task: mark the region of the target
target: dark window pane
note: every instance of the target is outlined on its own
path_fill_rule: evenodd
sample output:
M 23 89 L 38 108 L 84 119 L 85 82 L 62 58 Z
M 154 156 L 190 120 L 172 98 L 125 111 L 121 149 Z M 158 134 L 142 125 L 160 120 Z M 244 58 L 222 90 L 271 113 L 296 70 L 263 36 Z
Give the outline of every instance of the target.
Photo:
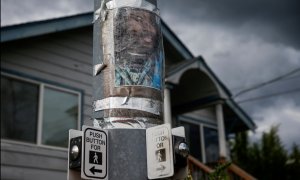
M 218 136 L 218 132 L 217 130 L 212 128 L 204 127 L 204 139 L 205 145 L 206 161 L 207 163 L 212 162 L 217 162 L 217 161 L 219 157 L 219 147 Z
M 195 157 L 199 160 L 202 161 L 201 151 L 200 136 L 200 129 L 198 125 L 196 125 L 189 123 L 185 122 L 181 122 L 185 129 L 186 139 L 189 146 L 191 155 Z
M 7 77 L 1 75 L 1 138 L 4 138 L 28 142 L 36 142 L 37 123 L 38 109 L 38 97 L 39 89 L 37 85 Z
M 46 145 L 51 145 L 56 146 L 67 147 L 68 139 L 68 133 L 69 129 L 77 129 L 78 115 L 78 95 L 73 94 L 53 89 L 49 88 L 45 88 L 44 95 L 43 119 L 42 139 L 42 143 Z

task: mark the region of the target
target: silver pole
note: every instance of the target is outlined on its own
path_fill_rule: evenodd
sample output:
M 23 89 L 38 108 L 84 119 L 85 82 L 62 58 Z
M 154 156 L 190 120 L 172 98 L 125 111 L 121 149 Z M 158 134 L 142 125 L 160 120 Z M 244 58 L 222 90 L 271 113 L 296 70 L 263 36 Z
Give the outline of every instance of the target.
M 146 128 L 164 123 L 163 122 L 164 58 L 160 20 L 156 6 L 156 0 L 113 0 L 109 1 L 103 0 L 94 0 L 95 15 L 94 19 L 93 48 L 93 112 L 94 126 L 103 128 L 108 130 L 108 178 L 111 180 L 118 180 L 147 179 L 146 138 Z

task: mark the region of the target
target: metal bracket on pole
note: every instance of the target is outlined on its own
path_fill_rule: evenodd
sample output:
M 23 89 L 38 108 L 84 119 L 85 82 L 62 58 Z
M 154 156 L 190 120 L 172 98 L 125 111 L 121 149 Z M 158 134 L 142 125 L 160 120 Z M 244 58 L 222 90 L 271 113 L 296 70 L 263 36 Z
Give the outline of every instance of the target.
M 82 146 L 82 132 L 78 130 L 74 130 L 73 129 L 69 130 L 68 152 L 68 161 L 67 176 L 67 180 L 81 180 L 80 171 L 82 160 L 81 156 Z
M 69 164 L 68 173 L 68 180 L 95 179 L 112 180 L 116 180 L 120 179 L 124 180 L 139 179 L 159 179 L 163 178 L 178 179 L 184 179 L 187 175 L 187 164 L 188 148 L 185 142 L 184 127 L 173 128 L 171 131 L 170 125 L 164 124 L 153 128 L 143 129 L 110 129 L 104 130 L 99 128 L 87 126 L 83 126 L 83 131 L 73 130 L 69 130 L 69 145 L 68 160 Z
M 175 171 L 174 175 L 172 179 L 184 179 L 187 177 L 188 173 L 187 158 L 189 154 L 189 148 L 186 142 L 185 134 L 185 130 L 184 127 L 180 126 L 182 127 L 177 127 L 172 129 L 173 144 L 174 150 L 174 171 Z

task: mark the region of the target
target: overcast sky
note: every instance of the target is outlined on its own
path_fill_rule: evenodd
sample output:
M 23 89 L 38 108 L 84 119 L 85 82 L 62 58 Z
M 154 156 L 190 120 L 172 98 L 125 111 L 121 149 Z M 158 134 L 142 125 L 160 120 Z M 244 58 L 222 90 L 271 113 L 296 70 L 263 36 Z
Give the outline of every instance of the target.
M 270 129 L 271 125 L 280 125 L 279 133 L 285 146 L 289 149 L 293 142 L 300 144 L 300 32 L 300 0 L 294 0 L 221 0 L 159 0 L 159 7 L 163 19 L 195 56 L 202 56 L 217 75 L 226 85 L 234 95 L 243 90 L 279 77 L 283 76 L 280 80 L 270 83 L 238 96 L 234 98 L 253 119 L 258 127 L 254 138 L 260 137 L 262 132 Z M 1 0 L 1 26 L 22 23 L 26 22 L 87 12 L 93 10 L 93 0 L 53 0 L 49 1 L 43 0 Z

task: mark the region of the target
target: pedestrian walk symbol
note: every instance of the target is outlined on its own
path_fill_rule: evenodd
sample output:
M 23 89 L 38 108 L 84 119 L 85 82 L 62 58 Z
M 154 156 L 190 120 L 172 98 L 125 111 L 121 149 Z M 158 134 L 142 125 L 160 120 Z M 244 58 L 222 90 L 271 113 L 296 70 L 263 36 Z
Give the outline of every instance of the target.
M 93 151 L 89 151 L 89 163 L 94 164 L 102 165 L 102 153 L 100 152 Z

